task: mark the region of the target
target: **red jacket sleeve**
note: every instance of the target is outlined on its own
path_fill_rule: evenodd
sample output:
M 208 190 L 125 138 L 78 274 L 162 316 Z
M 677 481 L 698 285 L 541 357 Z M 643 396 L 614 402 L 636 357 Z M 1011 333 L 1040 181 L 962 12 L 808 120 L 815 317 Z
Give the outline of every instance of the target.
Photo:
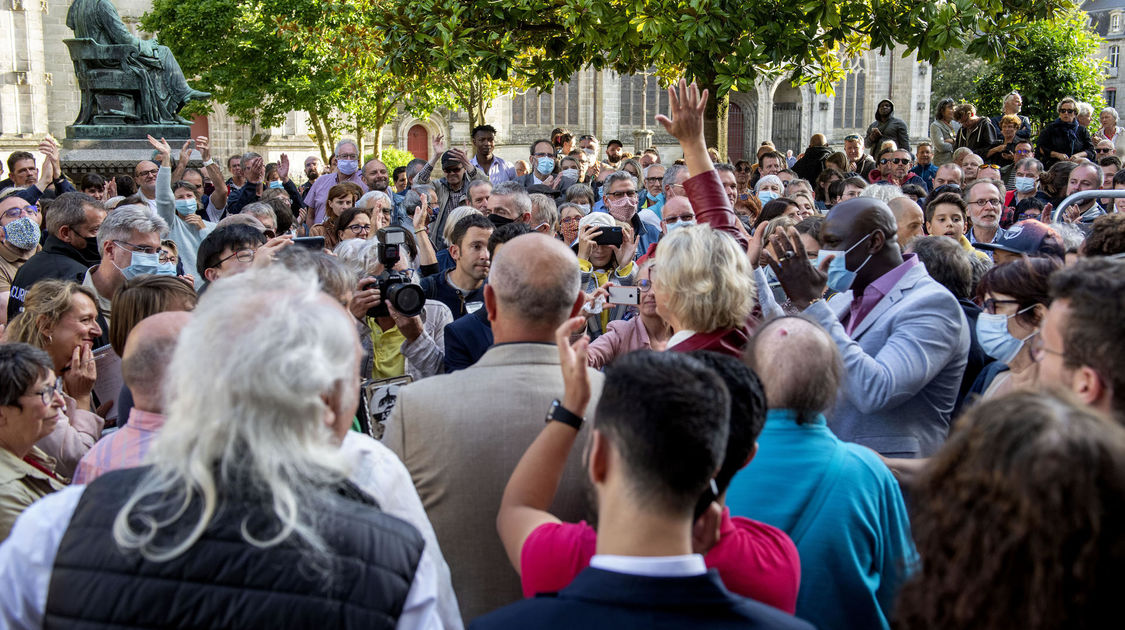
M 690 178 L 684 182 L 686 194 L 695 212 L 697 223 L 708 223 L 714 229 L 728 233 L 736 239 L 742 249 L 746 248 L 748 243 L 742 232 L 737 226 L 738 218 L 734 213 L 716 171 L 713 169 Z

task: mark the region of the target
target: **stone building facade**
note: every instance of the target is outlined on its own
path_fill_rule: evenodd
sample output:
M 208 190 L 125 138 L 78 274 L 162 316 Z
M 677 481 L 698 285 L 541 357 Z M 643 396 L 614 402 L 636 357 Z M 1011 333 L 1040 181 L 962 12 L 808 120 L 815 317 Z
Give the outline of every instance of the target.
M 732 93 L 728 137 L 730 158 L 752 158 L 761 140 L 772 139 L 780 150 L 800 153 L 813 133 L 824 133 L 836 147 L 847 133 L 862 132 L 873 119 L 877 101 L 888 97 L 896 103 L 896 114 L 907 122 L 912 138 L 926 135 L 929 121 L 930 67 L 894 50 L 885 55 L 869 52 L 853 62 L 853 72 L 838 85 L 834 96 L 816 94 L 811 86 L 794 87 L 782 79 L 761 80 L 753 91 Z M 11 52 L 0 56 L 0 161 L 14 150 L 32 150 L 47 132 L 61 141 L 79 109 L 79 91 L 64 40 L 73 36 L 65 24 L 68 0 L 0 0 L 0 49 Z M 667 94 L 653 77 L 619 75 L 611 71 L 584 70 L 550 92 L 505 95 L 494 102 L 485 119 L 498 129 L 497 153 L 508 160 L 526 159 L 529 142 L 547 136 L 553 127 L 564 127 L 576 134 L 593 132 L 603 143 L 619 138 L 628 150 L 634 150 L 634 131 L 653 130 L 652 143 L 671 160 L 679 156 L 676 144 L 653 120 L 654 114 L 667 109 Z M 274 161 L 285 151 L 295 163 L 317 153 L 304 112 L 291 112 L 279 127 L 267 129 L 235 122 L 219 105 L 214 113 L 194 123 L 193 134 L 209 135 L 215 155 L 227 156 L 250 147 Z M 434 134 L 444 134 L 453 147 L 469 145 L 468 118 L 463 112 L 439 112 L 422 121 L 404 114 L 383 130 L 382 143 L 428 159 Z M 114 0 L 125 22 L 137 35 L 137 20 L 150 6 L 150 0 Z
M 1125 0 L 1093 0 L 1083 4 L 1082 8 L 1089 16 L 1091 29 L 1104 39 L 1099 48 L 1099 55 L 1106 60 L 1103 94 L 1107 105 L 1119 109 L 1125 103 L 1118 105 L 1117 100 L 1118 92 L 1125 94 L 1125 72 L 1121 71 L 1122 53 L 1125 48 Z

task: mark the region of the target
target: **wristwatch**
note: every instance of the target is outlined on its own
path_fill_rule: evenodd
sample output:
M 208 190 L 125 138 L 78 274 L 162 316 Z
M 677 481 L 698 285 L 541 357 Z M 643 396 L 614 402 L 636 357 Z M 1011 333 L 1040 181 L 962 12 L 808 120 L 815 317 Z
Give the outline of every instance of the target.
M 546 422 L 556 421 L 561 422 L 570 426 L 576 430 L 580 430 L 585 419 L 564 408 L 558 399 L 554 399 L 551 404 L 546 416 Z

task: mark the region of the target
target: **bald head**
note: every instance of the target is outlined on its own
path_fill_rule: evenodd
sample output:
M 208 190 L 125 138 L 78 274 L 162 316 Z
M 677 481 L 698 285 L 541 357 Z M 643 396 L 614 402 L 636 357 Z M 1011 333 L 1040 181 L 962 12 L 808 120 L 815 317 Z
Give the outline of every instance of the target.
M 181 331 L 191 319 L 191 313 L 184 311 L 169 311 L 156 314 L 142 320 L 130 331 L 123 351 L 122 372 L 125 384 L 133 394 L 135 408 L 144 411 L 163 413 L 163 392 L 166 367 L 170 361 Z
M 761 378 L 765 391 L 768 409 L 793 409 L 805 417 L 824 412 L 833 405 L 843 377 L 843 367 L 835 343 L 819 325 L 800 317 L 784 317 L 770 321 L 759 329 L 748 348 L 745 357 L 748 363 Z
M 547 330 L 547 339 L 553 339 L 553 332 L 573 311 L 580 292 L 580 276 L 577 258 L 571 250 L 558 240 L 538 233 L 519 236 L 506 243 L 493 260 L 486 290 L 486 298 L 489 302 L 489 315 L 494 324 L 494 332 L 498 341 L 502 333 L 496 329 L 498 323 L 507 334 L 506 326 L 516 326 L 524 329 Z
M 923 227 L 924 215 L 920 207 L 911 199 L 905 196 L 892 199 L 888 204 L 892 211 L 897 227 L 897 242 L 903 250 L 914 239 L 924 235 Z
M 865 233 L 876 229 L 881 230 L 886 234 L 894 234 L 897 229 L 894 213 L 887 204 L 880 200 L 868 197 L 858 197 L 843 202 L 834 206 L 827 216 L 826 225 L 833 224 L 843 227 L 852 227 Z

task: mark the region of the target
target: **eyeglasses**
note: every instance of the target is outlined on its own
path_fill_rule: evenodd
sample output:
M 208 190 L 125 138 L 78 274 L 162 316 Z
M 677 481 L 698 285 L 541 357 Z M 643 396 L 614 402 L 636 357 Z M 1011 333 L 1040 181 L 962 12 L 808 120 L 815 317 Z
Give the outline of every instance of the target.
M 53 385 L 48 385 L 45 388 L 28 395 L 38 395 L 44 405 L 49 405 L 54 401 L 56 396 L 63 394 L 63 379 L 59 376 Z
M 690 221 L 695 219 L 695 215 L 689 215 L 685 214 L 680 216 L 667 216 L 663 217 L 664 222 L 668 224 L 672 224 L 685 221 Z
M 660 183 L 663 179 L 663 177 L 649 177 L 645 178 L 645 184 L 652 183 Z
M 359 235 L 363 233 L 370 233 L 371 227 L 370 225 L 350 225 L 346 227 L 355 235 Z
M 139 171 L 136 175 L 141 178 L 146 178 L 152 176 L 156 176 L 158 172 L 158 169 L 149 169 L 151 170 Z
M 1019 300 L 999 300 L 991 298 L 983 300 L 982 307 L 984 311 L 990 314 L 996 314 L 996 309 L 997 305 L 1006 304 L 1012 304 L 1019 305 Z
M 8 209 L 4 213 L 5 218 L 15 219 L 21 217 L 25 212 L 29 215 L 36 215 L 40 212 L 36 205 L 26 205 L 28 206 L 17 207 Z
M 1077 110 L 1073 108 L 1060 108 L 1059 111 L 1060 114 L 1073 114 L 1077 113 Z
M 642 279 L 638 281 L 637 285 L 639 288 L 640 292 L 645 293 L 649 292 L 652 288 L 652 284 L 651 280 L 647 279 Z
M 451 166 L 447 168 L 443 168 L 443 172 L 447 174 L 453 174 L 462 172 L 463 168 L 459 166 L 455 167 Z
M 359 155 L 355 154 L 337 154 L 336 156 L 337 160 L 357 160 Z
M 753 172 L 751 168 L 746 166 L 742 166 L 740 167 L 735 167 L 736 172 L 745 173 Z
M 981 199 L 973 201 L 968 202 L 968 203 L 977 207 L 978 208 L 983 208 L 987 206 L 994 206 L 998 207 L 1001 205 L 1001 201 L 998 199 Z
M 880 164 L 884 164 L 891 163 L 898 165 L 908 164 L 912 161 L 907 158 L 884 158 L 880 160 Z
M 118 245 L 129 251 L 138 253 L 151 254 L 158 253 L 158 248 L 146 246 L 137 245 L 122 241 L 114 240 L 113 242 Z
M 1065 356 L 1063 352 L 1050 349 L 1045 346 L 1042 334 L 1038 334 L 1031 340 L 1029 348 L 1030 355 L 1033 361 L 1037 363 L 1041 362 L 1048 354 L 1053 354 L 1061 357 Z
M 174 264 L 178 261 L 178 257 L 174 254 L 162 250 L 159 255 L 159 262 L 164 263 L 169 263 L 169 262 Z
M 615 199 L 620 199 L 624 197 L 628 197 L 634 199 L 638 197 L 638 194 L 636 190 L 630 191 L 608 192 L 604 196 Z
M 229 259 L 234 258 L 239 262 L 245 263 L 249 263 L 253 262 L 255 254 L 255 250 L 249 249 L 244 249 L 233 253 L 219 260 L 217 265 L 214 266 L 219 267 Z

